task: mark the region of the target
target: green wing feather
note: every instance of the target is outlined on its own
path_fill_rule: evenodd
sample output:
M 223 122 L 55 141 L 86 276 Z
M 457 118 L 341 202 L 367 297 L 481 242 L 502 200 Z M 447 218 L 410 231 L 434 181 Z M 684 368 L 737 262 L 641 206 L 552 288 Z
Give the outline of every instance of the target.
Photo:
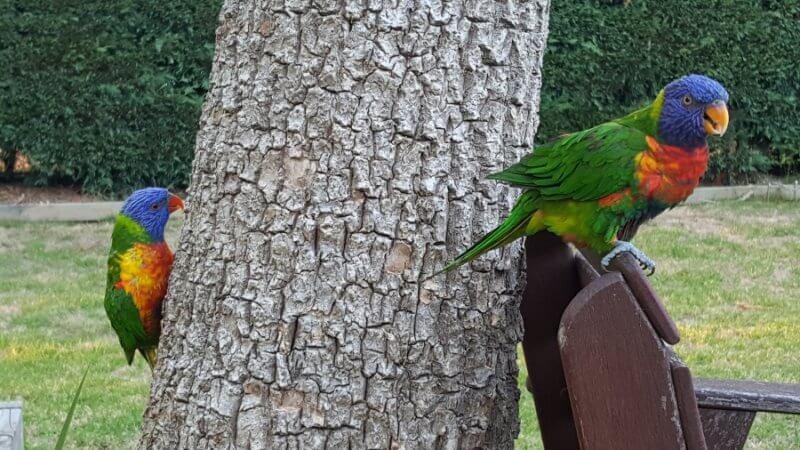
M 110 320 L 111 324 L 118 336 L 120 344 L 125 353 L 128 364 L 131 364 L 136 350 L 144 345 L 156 345 L 152 338 L 147 335 L 141 322 L 139 314 L 132 297 L 122 289 L 113 287 L 113 285 L 107 289 L 104 305 L 108 316 Z
M 646 135 L 642 131 L 614 122 L 608 122 L 587 130 L 570 134 L 553 142 L 536 148 L 535 151 L 507 169 L 488 177 L 514 186 L 527 188 L 536 191 L 543 201 L 567 200 L 584 201 L 596 200 L 632 186 L 635 173 L 636 155 L 647 148 Z
M 112 326 L 119 337 L 119 342 L 125 353 L 128 364 L 131 364 L 136 350 L 143 347 L 155 346 L 156 342 L 147 335 L 141 322 L 139 314 L 132 297 L 122 289 L 115 287 L 116 283 L 120 281 L 120 271 L 119 258 L 136 243 L 150 243 L 152 240 L 146 230 L 131 219 L 121 214 L 117 216 L 114 229 L 112 233 L 112 243 L 108 261 L 108 267 L 107 284 L 104 305 Z M 142 354 L 147 359 L 146 350 L 142 350 Z
M 450 271 L 474 259 L 480 255 L 496 248 L 501 247 L 524 235 L 526 226 L 530 220 L 530 216 L 537 210 L 536 201 L 538 197 L 535 191 L 527 191 L 520 198 L 515 205 L 508 217 L 496 228 L 471 247 L 465 251 L 447 265 L 438 273 Z

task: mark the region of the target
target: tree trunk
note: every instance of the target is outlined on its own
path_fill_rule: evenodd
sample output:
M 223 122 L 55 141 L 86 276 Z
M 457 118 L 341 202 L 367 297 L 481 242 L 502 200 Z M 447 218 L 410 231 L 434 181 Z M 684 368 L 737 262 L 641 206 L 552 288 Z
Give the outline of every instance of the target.
M 139 448 L 403 448 L 408 449 L 511 448 L 518 431 L 516 346 L 522 335 L 519 307 L 521 245 L 491 254 L 454 274 L 430 276 L 505 217 L 517 193 L 484 178 L 513 162 L 529 150 L 536 128 L 542 57 L 546 38 L 549 1 L 415 0 L 377 1 L 227 0 L 221 14 L 210 90 L 202 115 L 187 211 L 165 308 L 159 357 Z

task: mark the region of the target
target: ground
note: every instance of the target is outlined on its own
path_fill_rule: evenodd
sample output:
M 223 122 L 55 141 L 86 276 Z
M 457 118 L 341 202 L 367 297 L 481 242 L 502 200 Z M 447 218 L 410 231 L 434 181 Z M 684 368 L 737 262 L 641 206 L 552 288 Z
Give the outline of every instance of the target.
M 95 200 L 95 197 L 83 193 L 76 187 L 62 186 L 44 187 L 30 186 L 20 182 L 14 183 L 4 182 L 0 184 L 0 203 L 7 204 L 21 204 L 40 203 L 63 202 L 82 202 Z
M 91 367 L 68 441 L 72 448 L 133 448 L 149 390 L 150 371 L 138 355 L 134 367 L 128 367 L 102 308 L 106 256 L 111 226 L 110 222 L 89 224 L 0 223 L 0 399 L 24 398 L 27 449 L 51 448 L 83 369 Z M 653 281 L 680 328 L 682 340 L 675 348 L 697 376 L 800 382 L 800 208 L 800 203 L 750 201 L 684 206 L 664 214 L 653 225 L 644 227 L 635 242 L 660 264 Z M 751 449 L 800 449 L 800 417 L 759 414 L 747 447 Z M 522 429 L 516 447 L 523 449 L 541 449 L 531 397 L 524 389 L 525 367 L 520 358 L 521 417 Z M 179 223 L 171 223 L 167 239 L 174 241 Z

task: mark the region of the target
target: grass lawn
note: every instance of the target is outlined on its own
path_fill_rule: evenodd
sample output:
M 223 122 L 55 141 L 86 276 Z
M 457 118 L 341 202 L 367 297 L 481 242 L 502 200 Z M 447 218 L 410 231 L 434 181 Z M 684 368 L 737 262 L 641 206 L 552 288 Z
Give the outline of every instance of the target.
M 73 448 L 131 448 L 135 445 L 150 380 L 149 370 L 140 357 L 132 368 L 124 365 L 124 358 L 102 308 L 105 262 L 111 224 L 1 223 L 0 228 L 0 399 L 24 398 L 27 449 L 51 448 L 83 369 L 91 367 L 67 444 Z M 751 201 L 719 203 L 678 208 L 663 215 L 654 224 L 645 227 L 635 242 L 660 264 L 653 281 L 680 328 L 683 340 L 675 347 L 697 376 L 754 379 L 800 383 L 800 203 Z M 800 417 L 759 414 L 747 447 L 751 449 L 800 449 Z M 526 374 L 520 359 L 521 417 L 522 432 L 516 448 L 541 449 L 532 401 L 523 387 Z M 173 222 L 167 238 L 174 243 L 177 225 Z

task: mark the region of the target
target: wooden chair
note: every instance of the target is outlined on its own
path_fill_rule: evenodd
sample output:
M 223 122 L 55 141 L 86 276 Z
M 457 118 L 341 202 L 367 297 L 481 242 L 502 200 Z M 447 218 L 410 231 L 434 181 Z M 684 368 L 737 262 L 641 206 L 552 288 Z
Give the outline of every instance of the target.
M 616 272 L 600 274 L 584 255 L 575 252 L 551 233 L 539 233 L 526 241 L 527 285 L 520 308 L 525 328 L 523 345 L 529 377 L 528 386 L 534 397 L 543 442 L 546 450 L 581 450 L 739 449 L 743 447 L 756 413 L 760 411 L 800 414 L 800 385 L 695 379 L 670 347 L 679 341 L 678 330 L 633 257 L 627 254 L 620 255 L 611 266 Z

